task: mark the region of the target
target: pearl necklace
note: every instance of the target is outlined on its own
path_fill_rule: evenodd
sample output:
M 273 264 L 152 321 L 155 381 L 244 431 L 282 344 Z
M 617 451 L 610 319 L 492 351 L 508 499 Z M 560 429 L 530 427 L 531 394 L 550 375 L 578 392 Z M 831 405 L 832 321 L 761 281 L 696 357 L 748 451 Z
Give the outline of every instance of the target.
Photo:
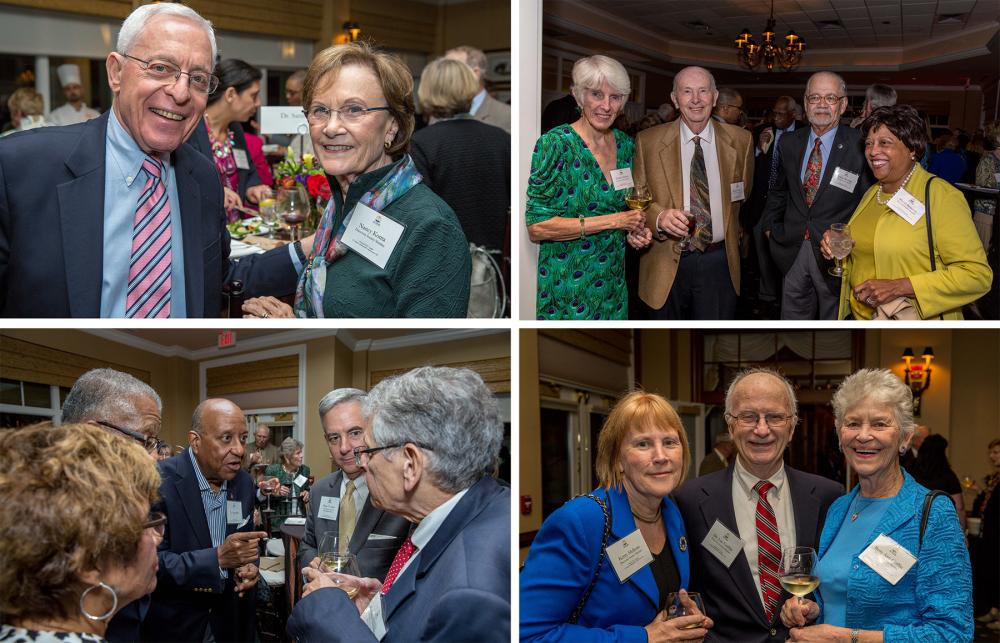
M 891 194 L 884 203 L 881 198 L 882 192 L 882 183 L 880 182 L 875 196 L 877 203 L 881 205 L 886 205 L 900 188 L 901 189 L 905 186 L 916 167 L 918 163 L 914 163 L 897 190 Z

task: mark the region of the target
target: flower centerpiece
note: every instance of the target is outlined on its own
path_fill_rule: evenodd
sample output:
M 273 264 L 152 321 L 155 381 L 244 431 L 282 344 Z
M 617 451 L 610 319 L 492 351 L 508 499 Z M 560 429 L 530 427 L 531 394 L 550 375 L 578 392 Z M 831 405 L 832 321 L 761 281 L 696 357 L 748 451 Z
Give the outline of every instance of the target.
M 298 186 L 302 186 L 308 194 L 312 205 L 310 215 L 303 226 L 303 233 L 307 234 L 317 228 L 324 209 L 332 195 L 329 185 L 322 167 L 315 163 L 315 158 L 313 154 L 303 154 L 300 160 L 289 145 L 285 158 L 274 167 L 275 183 L 277 188 L 293 189 Z

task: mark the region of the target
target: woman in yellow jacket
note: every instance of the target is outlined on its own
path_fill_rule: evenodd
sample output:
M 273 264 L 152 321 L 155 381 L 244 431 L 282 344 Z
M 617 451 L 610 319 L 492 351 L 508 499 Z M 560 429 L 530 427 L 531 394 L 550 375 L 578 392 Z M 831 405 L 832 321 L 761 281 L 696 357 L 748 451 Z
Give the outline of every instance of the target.
M 845 263 L 845 272 L 840 295 L 839 318 L 872 319 L 879 307 L 890 312 L 911 305 L 918 318 L 962 319 L 962 306 L 976 300 L 990 289 L 992 274 L 964 196 L 947 182 L 926 172 L 919 163 L 927 143 L 923 121 L 913 107 L 900 105 L 876 109 L 860 128 L 866 134 L 865 156 L 877 181 L 865 194 L 848 223 L 854 246 Z M 934 261 L 933 269 L 929 248 L 925 199 L 927 182 L 931 180 L 930 200 Z M 833 258 L 828 231 L 821 242 L 821 252 L 829 259 Z

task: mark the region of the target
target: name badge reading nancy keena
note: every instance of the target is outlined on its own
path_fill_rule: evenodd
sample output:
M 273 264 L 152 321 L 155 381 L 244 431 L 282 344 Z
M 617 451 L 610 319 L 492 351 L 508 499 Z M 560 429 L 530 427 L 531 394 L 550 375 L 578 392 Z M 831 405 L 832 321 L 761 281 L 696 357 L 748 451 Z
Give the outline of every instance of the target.
M 609 559 L 621 583 L 625 582 L 635 573 L 652 561 L 653 557 L 640 532 L 637 528 L 635 531 L 613 544 L 608 546 L 606 550 Z
M 359 202 L 352 211 L 344 234 L 341 240 L 346 246 L 380 268 L 384 270 L 405 228 L 404 225 L 379 212 Z

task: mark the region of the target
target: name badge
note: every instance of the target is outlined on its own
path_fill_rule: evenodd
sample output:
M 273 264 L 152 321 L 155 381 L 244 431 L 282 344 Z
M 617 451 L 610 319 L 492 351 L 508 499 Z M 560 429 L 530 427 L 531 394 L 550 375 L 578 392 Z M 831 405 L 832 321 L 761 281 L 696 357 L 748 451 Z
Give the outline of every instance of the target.
M 249 170 L 250 168 L 248 157 L 246 151 L 241 149 L 233 148 L 232 151 L 236 166 L 238 169 Z
M 242 505 L 241 501 L 227 500 L 227 524 L 231 524 L 240 525 L 243 520 L 242 509 Z
M 904 189 L 900 187 L 887 204 L 889 208 L 898 214 L 905 220 L 912 225 L 916 224 L 925 213 L 925 206 L 919 201 Z
M 896 584 L 918 560 L 909 551 L 884 534 L 880 534 L 871 545 L 860 554 L 859 558 L 872 569 L 892 585 Z
M 627 581 L 633 574 L 653 561 L 653 557 L 640 532 L 637 529 L 632 533 L 606 548 L 609 559 L 621 583 Z
M 849 193 L 853 193 L 859 178 L 858 174 L 844 169 L 840 167 L 836 167 L 831 178 L 831 185 L 839 188 Z
M 317 517 L 327 520 L 337 520 L 339 513 L 340 497 L 335 497 L 323 496 L 320 501 Z
M 341 240 L 349 248 L 380 268 L 384 269 L 405 228 L 405 226 L 359 202 L 352 211 L 346 230 Z
M 738 182 L 731 183 L 731 196 L 730 201 L 733 202 L 743 200 L 745 199 L 744 183 L 742 181 Z
M 613 185 L 615 191 L 634 187 L 634 183 L 630 167 L 612 170 L 610 173 Z
M 293 482 L 296 486 L 300 488 L 304 486 L 308 482 L 308 478 L 301 474 L 295 478 Z
M 734 560 L 743 549 L 744 543 L 740 537 L 725 526 L 717 519 L 701 544 L 727 568 L 731 566 Z

